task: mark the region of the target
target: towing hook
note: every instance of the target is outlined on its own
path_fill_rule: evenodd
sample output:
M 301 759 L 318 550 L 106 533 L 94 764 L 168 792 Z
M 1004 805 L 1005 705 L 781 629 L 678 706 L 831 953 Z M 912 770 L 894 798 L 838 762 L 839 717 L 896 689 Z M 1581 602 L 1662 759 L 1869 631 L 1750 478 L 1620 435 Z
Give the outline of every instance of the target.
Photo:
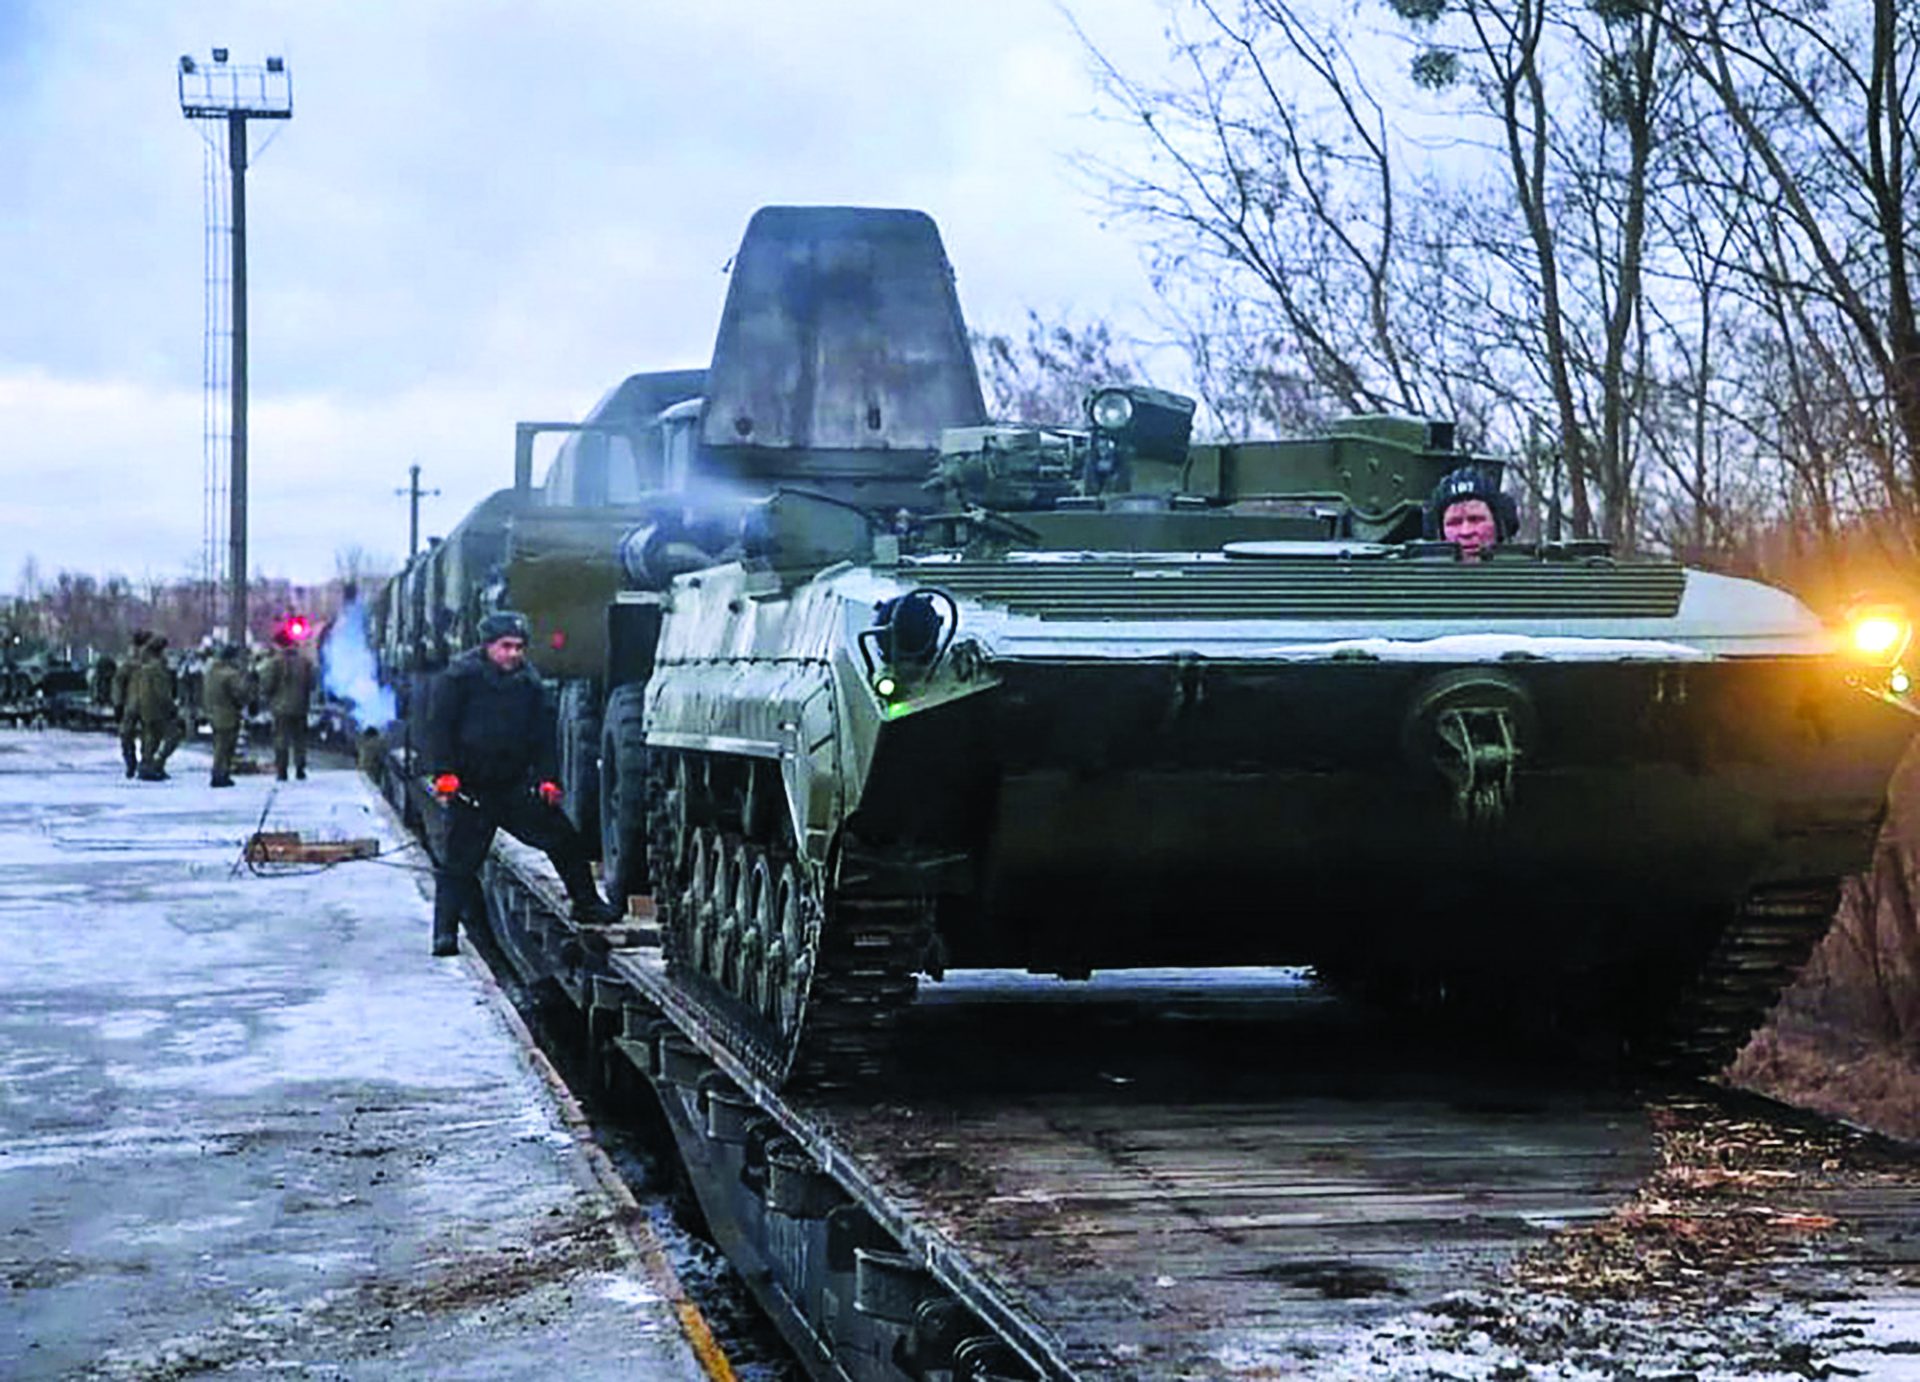
M 1537 716 L 1526 686 L 1507 673 L 1477 668 L 1449 671 L 1423 684 L 1411 699 L 1402 737 L 1409 761 L 1437 772 L 1451 790 L 1453 817 L 1471 831 L 1489 831 L 1503 824 L 1515 800 L 1515 771 L 1531 751 L 1537 736 Z
M 1454 788 L 1454 816 L 1470 827 L 1492 827 L 1502 822 L 1513 799 L 1513 770 L 1520 757 L 1512 723 L 1504 706 L 1464 709 L 1454 708 L 1443 711 L 1436 721 L 1437 736 L 1448 752 L 1436 756 L 1436 766 Z

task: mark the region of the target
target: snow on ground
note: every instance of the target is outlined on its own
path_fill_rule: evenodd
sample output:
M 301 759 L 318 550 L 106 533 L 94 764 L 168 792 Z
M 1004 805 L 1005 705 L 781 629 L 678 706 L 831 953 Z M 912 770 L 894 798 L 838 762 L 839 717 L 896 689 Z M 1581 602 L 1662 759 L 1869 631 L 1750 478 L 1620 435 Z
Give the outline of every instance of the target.
M 0 1271 L 7 1283 L 0 1376 L 173 1375 L 203 1370 L 325 1368 L 328 1377 L 536 1375 L 563 1361 L 567 1376 L 700 1376 L 660 1291 L 617 1253 L 602 1201 L 586 1187 L 571 1138 L 467 963 L 430 959 L 422 860 L 353 771 L 319 768 L 303 783 L 247 774 L 233 790 L 210 790 L 204 749 L 184 748 L 164 784 L 126 780 L 111 738 L 55 732 L 0 731 Z M 325 867 L 247 868 L 240 847 L 256 827 L 381 842 L 379 859 Z

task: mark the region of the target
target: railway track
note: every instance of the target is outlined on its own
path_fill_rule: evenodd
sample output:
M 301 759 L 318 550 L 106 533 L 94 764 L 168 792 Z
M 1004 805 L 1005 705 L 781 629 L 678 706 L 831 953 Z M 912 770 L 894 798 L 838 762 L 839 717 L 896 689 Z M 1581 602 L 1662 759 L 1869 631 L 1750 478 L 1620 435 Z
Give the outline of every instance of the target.
M 1920 1154 L 1696 1082 L 1652 1090 L 1569 1086 L 1552 1071 L 1440 1052 L 1273 972 L 1050 985 L 991 977 L 933 985 L 900 1022 L 900 1077 L 874 1092 L 783 1097 L 722 1045 L 703 1011 L 667 982 L 658 937 L 646 926 L 577 929 L 545 858 L 502 837 L 484 877 L 495 942 L 520 980 L 564 993 L 604 1104 L 656 1104 L 711 1231 L 810 1376 L 830 1378 L 1618 1376 L 1620 1366 L 1711 1375 L 1920 1375 Z

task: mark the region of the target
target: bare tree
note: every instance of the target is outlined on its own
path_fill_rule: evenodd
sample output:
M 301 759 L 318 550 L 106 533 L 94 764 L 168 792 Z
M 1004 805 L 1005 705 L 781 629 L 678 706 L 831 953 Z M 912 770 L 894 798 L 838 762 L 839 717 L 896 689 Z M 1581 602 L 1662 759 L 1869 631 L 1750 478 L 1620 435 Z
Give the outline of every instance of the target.
M 360 589 L 377 584 L 391 574 L 395 566 L 393 558 L 373 553 L 361 544 L 351 543 L 336 549 L 334 556 L 335 578 L 343 587 Z
M 1641 422 L 1651 389 L 1644 301 L 1649 208 L 1661 165 L 1659 124 L 1670 86 L 1657 0 L 1589 6 L 1566 0 L 1394 0 L 1380 15 L 1420 48 L 1399 78 L 1377 61 L 1358 23 L 1316 24 L 1286 0 L 1173 2 L 1170 34 L 1178 79 L 1149 85 L 1126 75 L 1089 45 L 1109 101 L 1142 132 L 1140 158 L 1088 162 L 1111 206 L 1149 228 L 1156 282 L 1187 315 L 1204 390 L 1222 356 L 1255 365 L 1219 392 L 1244 396 L 1272 380 L 1295 411 L 1302 384 L 1337 409 L 1451 414 L 1470 438 L 1519 453 L 1546 428 L 1568 485 L 1573 530 L 1633 540 Z M 1217 414 L 1235 415 L 1231 401 L 1209 397 Z
M 1388 0 L 1428 45 L 1415 59 L 1414 72 L 1427 86 L 1459 94 L 1458 114 L 1471 130 L 1484 130 L 1489 170 L 1475 179 L 1481 194 L 1459 271 L 1477 283 L 1487 281 L 1482 264 L 1498 266 L 1481 308 L 1488 352 L 1512 356 L 1513 368 L 1488 383 L 1522 407 L 1544 406 L 1564 464 L 1574 531 L 1632 544 L 1641 430 L 1650 382 L 1645 312 L 1649 209 L 1661 168 L 1659 126 L 1672 89 L 1659 20 L 1661 0 L 1603 0 L 1585 5 L 1560 0 Z
M 1287 4 L 1256 0 L 1233 5 L 1197 0 L 1179 7 L 1194 23 L 1190 36 L 1175 16 L 1170 32 L 1177 79 L 1148 83 L 1118 69 L 1083 32 L 1108 101 L 1143 135 L 1139 160 L 1087 159 L 1082 163 L 1114 210 L 1148 230 L 1153 277 L 1183 327 L 1206 403 L 1218 417 L 1290 422 L 1307 388 L 1347 411 L 1428 410 L 1438 386 L 1424 343 L 1432 332 L 1404 282 L 1419 261 L 1405 252 L 1401 173 L 1385 111 L 1337 30 L 1310 26 Z
M 1704 136 L 1746 149 L 1758 171 L 1755 187 L 1735 189 L 1743 238 L 1730 260 L 1749 297 L 1769 316 L 1775 341 L 1774 390 L 1754 396 L 1756 425 L 1772 430 L 1821 524 L 1863 526 L 1887 545 L 1886 555 L 1910 569 L 1920 558 L 1920 336 L 1914 292 L 1914 213 L 1920 194 L 1913 158 L 1920 89 L 1920 14 L 1894 0 L 1867 0 L 1850 7 L 1799 0 L 1694 0 L 1669 15 L 1675 45 L 1718 106 L 1723 127 Z
M 1024 334 L 1018 338 L 1006 333 L 973 333 L 972 345 L 993 416 L 1004 421 L 1051 425 L 1077 425 L 1081 422 L 1084 399 L 1090 390 L 1103 384 L 1136 382 L 1139 372 L 1129 353 L 1115 340 L 1107 323 L 1095 321 L 1081 325 L 1043 322 L 1037 313 L 1029 311 Z

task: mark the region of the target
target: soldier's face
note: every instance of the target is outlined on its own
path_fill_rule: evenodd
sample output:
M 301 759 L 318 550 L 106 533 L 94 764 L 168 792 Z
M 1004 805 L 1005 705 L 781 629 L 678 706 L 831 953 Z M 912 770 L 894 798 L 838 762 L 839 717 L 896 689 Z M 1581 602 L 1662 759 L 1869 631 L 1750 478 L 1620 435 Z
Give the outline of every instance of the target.
M 1465 499 L 1448 506 L 1442 517 L 1442 537 L 1458 546 L 1463 560 L 1477 561 L 1498 541 L 1498 528 L 1490 506 L 1481 499 Z
M 516 671 L 524 662 L 526 646 L 525 640 L 517 637 L 508 636 L 493 640 L 486 645 L 486 654 L 491 663 L 504 672 Z

